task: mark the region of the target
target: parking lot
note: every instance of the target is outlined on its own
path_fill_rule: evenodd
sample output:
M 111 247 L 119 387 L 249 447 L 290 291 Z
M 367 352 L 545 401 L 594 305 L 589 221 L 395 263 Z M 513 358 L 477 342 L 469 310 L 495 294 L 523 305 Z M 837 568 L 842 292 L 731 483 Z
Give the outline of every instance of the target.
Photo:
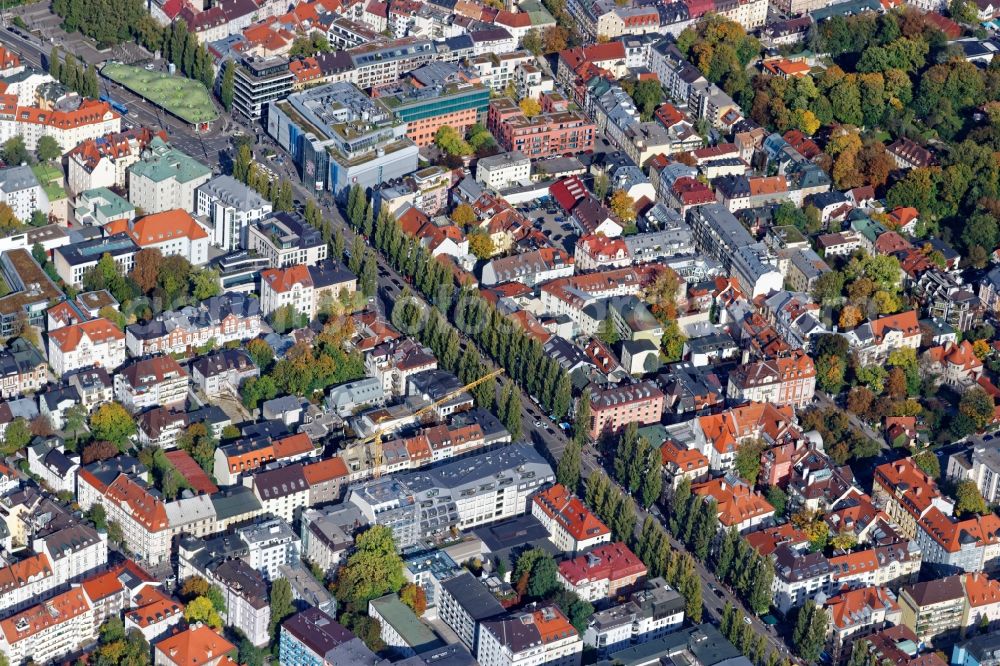
M 92 43 L 79 33 L 68 33 L 61 28 L 61 18 L 50 11 L 49 3 L 34 3 L 26 5 L 22 5 L 11 10 L 12 14 L 20 16 L 31 31 L 39 35 L 45 44 L 60 46 L 64 51 L 72 53 L 88 64 L 102 62 L 109 57 L 109 53 L 103 53 L 95 48 Z M 133 44 L 129 46 L 139 48 Z
M 561 247 L 569 254 L 573 254 L 578 235 L 568 216 L 554 200 L 546 202 L 532 202 L 518 208 L 533 222 L 535 227 L 548 237 L 553 243 Z

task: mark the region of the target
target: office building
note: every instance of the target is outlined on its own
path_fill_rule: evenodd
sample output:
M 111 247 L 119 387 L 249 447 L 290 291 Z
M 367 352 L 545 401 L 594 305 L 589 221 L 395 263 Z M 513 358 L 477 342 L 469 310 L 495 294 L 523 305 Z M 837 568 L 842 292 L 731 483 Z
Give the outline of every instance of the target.
M 289 60 L 282 56 L 263 57 L 248 55 L 243 57 L 236 67 L 234 75 L 233 108 L 239 113 L 250 119 L 260 119 L 264 110 L 271 102 L 282 99 L 291 92 L 295 76 L 289 69 Z
M 398 119 L 381 101 L 372 99 L 350 82 L 336 82 L 296 93 L 279 102 L 271 102 L 267 122 L 268 134 L 290 153 L 307 186 L 320 190 L 328 189 L 339 197 L 353 184 L 369 189 L 416 171 L 418 148 L 408 136 L 406 123 Z

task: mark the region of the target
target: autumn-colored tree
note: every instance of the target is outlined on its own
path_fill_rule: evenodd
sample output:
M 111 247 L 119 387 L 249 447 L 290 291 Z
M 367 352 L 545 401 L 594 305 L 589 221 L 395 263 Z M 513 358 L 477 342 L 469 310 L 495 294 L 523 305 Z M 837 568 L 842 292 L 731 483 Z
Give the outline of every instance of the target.
M 559 26 L 551 26 L 545 30 L 543 37 L 544 49 L 545 53 L 554 53 L 566 49 L 569 36 L 569 32 L 566 28 Z
M 859 416 L 866 416 L 874 403 L 875 397 L 874 393 L 868 388 L 864 386 L 853 387 L 848 395 L 847 402 L 847 410 L 852 413 Z
M 864 319 L 863 315 L 859 307 L 852 305 L 845 305 L 840 314 L 839 321 L 840 328 L 847 330 L 852 329 L 859 325 Z
M 635 201 L 625 190 L 616 190 L 612 195 L 609 203 L 611 210 L 614 214 L 621 222 L 626 223 L 634 222 L 636 218 Z
M 977 358 L 981 360 L 985 358 L 990 354 L 991 348 L 988 342 L 985 340 L 980 339 L 975 341 L 973 344 L 973 351 Z
M 210 627 L 214 629 L 221 629 L 222 625 L 222 621 L 218 612 L 215 608 L 211 600 L 204 596 L 199 596 L 187 604 L 184 613 L 185 620 L 190 624 L 197 622 L 202 622 Z
M 462 203 L 455 207 L 451 213 L 451 220 L 457 225 L 464 228 L 475 224 L 479 221 L 474 209 L 468 203 Z
M 83 450 L 81 454 L 81 463 L 85 465 L 96 461 L 110 459 L 119 455 L 120 451 L 116 445 L 108 441 L 96 441 L 87 445 Z
M 494 243 L 488 234 L 480 232 L 481 233 L 472 233 L 467 236 L 469 244 L 469 251 L 479 259 L 486 260 L 493 256 L 495 249 Z
M 541 105 L 537 99 L 526 97 L 519 102 L 519 106 L 523 114 L 528 118 L 532 118 L 540 114 L 542 110 Z
M 153 291 L 159 283 L 160 272 L 163 264 L 163 256 L 160 250 L 155 248 L 146 248 L 136 253 L 134 260 L 134 265 L 130 275 L 142 291 L 147 294 Z
M 200 576 L 189 576 L 184 580 L 179 593 L 183 601 L 189 601 L 201 596 L 207 596 L 210 587 L 208 582 Z
M 898 367 L 894 367 L 889 370 L 886 385 L 886 390 L 889 396 L 896 399 L 901 399 L 905 397 L 907 393 L 907 382 L 906 375 L 903 369 Z
M 422 586 L 412 583 L 408 583 L 400 590 L 399 594 L 400 600 L 414 612 L 418 617 L 423 615 L 427 607 L 427 603 L 426 594 Z

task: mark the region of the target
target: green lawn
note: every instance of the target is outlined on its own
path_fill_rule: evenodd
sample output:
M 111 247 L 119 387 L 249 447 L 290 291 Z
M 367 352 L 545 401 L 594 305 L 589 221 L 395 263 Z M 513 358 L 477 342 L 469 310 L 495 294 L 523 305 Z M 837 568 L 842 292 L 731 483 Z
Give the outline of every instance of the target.
M 104 75 L 174 115 L 190 123 L 211 122 L 219 116 L 207 89 L 199 82 L 179 76 L 175 76 L 117 63 L 109 63 L 101 70 Z
M 50 202 L 58 200 L 67 197 L 66 193 L 62 186 L 63 174 L 60 168 L 51 164 L 37 164 L 32 166 L 32 170 L 39 182 L 42 186 Z

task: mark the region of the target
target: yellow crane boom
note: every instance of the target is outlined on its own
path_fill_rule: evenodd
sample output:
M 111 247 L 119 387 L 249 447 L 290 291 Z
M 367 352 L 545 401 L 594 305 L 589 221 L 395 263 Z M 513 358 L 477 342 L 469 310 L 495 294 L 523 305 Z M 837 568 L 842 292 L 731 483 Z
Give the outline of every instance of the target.
M 499 368 L 449 393 L 442 398 L 410 414 L 406 419 L 418 419 L 465 392 L 502 374 L 505 370 Z M 373 443 L 373 478 L 379 478 L 382 472 L 383 458 L 382 438 L 386 430 L 377 426 L 375 432 L 371 435 L 357 442 L 360 446 L 369 443 Z M 380 423 L 390 417 L 383 417 L 377 422 Z

